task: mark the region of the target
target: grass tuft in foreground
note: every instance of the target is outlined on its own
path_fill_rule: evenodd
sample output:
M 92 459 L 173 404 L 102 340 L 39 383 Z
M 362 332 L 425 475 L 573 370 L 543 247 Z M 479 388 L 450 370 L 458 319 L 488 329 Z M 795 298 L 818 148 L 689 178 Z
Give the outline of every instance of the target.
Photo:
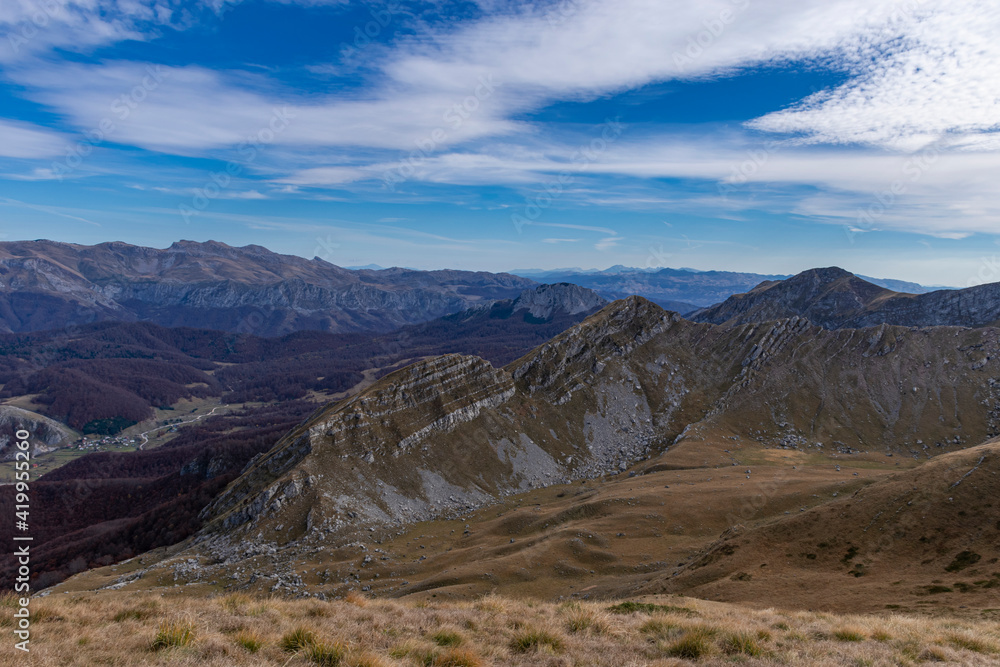
M 565 644 L 561 638 L 545 630 L 539 629 L 531 630 L 528 629 L 517 632 L 511 642 L 511 647 L 515 652 L 522 653 L 542 649 L 547 649 L 553 652 L 561 652 Z
M 283 650 L 290 653 L 295 653 L 307 648 L 314 644 L 316 640 L 314 632 L 304 627 L 298 627 L 283 636 L 279 644 Z
M 347 648 L 343 643 L 337 642 L 332 643 L 314 642 L 305 647 L 305 652 L 307 656 L 313 663 L 322 667 L 340 667 L 347 655 Z
M 182 647 L 190 645 L 194 639 L 194 627 L 192 623 L 188 621 L 165 621 L 160 624 L 159 629 L 151 645 L 152 650 L 163 650 L 178 647 Z

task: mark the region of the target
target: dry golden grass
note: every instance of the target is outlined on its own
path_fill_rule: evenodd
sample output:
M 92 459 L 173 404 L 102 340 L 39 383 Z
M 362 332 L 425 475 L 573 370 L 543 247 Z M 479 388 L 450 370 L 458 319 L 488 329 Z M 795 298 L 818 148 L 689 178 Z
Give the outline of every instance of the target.
M 577 601 L 559 604 L 511 599 L 492 594 L 471 602 L 437 602 L 358 598 L 348 601 L 257 599 L 240 593 L 211 598 L 104 590 L 97 593 L 56 595 L 33 600 L 32 665 L 58 667 L 132 664 L 221 667 L 265 666 L 388 667 L 398 666 L 463 667 L 538 665 L 557 667 L 668 665 L 915 665 L 938 661 L 975 665 L 1000 665 L 1000 626 L 986 621 L 894 615 L 869 616 L 759 610 L 680 597 L 643 600 L 654 605 L 628 605 L 629 613 L 611 612 L 612 602 Z

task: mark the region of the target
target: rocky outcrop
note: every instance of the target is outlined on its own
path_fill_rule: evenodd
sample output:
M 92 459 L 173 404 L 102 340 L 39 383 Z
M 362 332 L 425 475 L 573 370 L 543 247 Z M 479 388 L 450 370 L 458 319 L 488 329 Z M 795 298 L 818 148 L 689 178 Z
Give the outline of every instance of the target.
M 451 454 L 447 451 L 436 451 L 436 439 L 445 437 L 460 425 L 476 420 L 484 410 L 496 410 L 515 395 L 511 375 L 474 356 L 447 355 L 400 370 L 365 392 L 325 410 L 284 439 L 264 457 L 252 464 L 239 480 L 206 509 L 205 516 L 220 516 L 222 528 L 231 529 L 245 524 L 254 525 L 282 507 L 288 500 L 298 497 L 319 478 L 329 485 L 334 478 L 343 480 L 352 511 L 379 519 L 402 520 L 427 507 L 447 506 L 450 500 L 438 492 L 440 488 L 466 486 L 475 475 L 474 471 L 455 471 L 457 475 L 445 485 L 425 484 L 420 472 L 440 474 L 441 467 L 422 462 Z M 414 494 L 405 504 L 393 503 L 401 488 Z M 336 509 L 329 518 L 336 524 Z M 354 475 L 360 467 L 366 474 Z M 322 524 L 313 517 L 312 526 Z
M 530 316 L 539 320 L 550 320 L 558 313 L 573 315 L 593 312 L 607 305 L 608 301 L 592 290 L 568 283 L 546 284 L 532 289 L 523 291 L 511 304 L 513 312 L 527 311 Z
M 8 461 L 14 459 L 17 450 L 14 446 L 16 431 L 23 429 L 29 432 L 32 445 L 31 457 L 70 445 L 74 437 L 73 432 L 60 423 L 34 412 L 7 405 L 0 405 L 0 460 Z

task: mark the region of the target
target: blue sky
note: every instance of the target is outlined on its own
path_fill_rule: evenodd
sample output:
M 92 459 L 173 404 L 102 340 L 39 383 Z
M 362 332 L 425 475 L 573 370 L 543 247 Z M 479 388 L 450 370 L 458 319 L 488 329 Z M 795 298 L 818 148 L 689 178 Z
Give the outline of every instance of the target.
M 863 274 L 958 286 L 1000 279 L 1000 45 L 1000 9 L 995 2 L 926 0 L 564 0 L 560 2 L 340 2 L 336 0 L 6 0 L 0 7 L 0 233 L 4 240 L 46 238 L 82 243 L 118 240 L 161 248 L 180 238 L 258 245 L 347 265 L 368 264 L 496 270 L 519 268 L 662 266 L 786 273 L 834 264 Z

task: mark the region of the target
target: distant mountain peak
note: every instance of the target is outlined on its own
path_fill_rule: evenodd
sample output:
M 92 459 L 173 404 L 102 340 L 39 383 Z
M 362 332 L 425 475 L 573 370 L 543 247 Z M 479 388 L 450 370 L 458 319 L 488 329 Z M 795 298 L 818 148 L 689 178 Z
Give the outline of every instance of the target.
M 355 265 L 342 267 L 349 270 L 356 271 L 365 270 L 374 271 L 378 271 L 383 270 L 387 268 L 377 264 L 372 263 L 364 265 Z
M 900 292 L 878 285 L 838 267 L 809 269 L 785 280 L 764 282 L 748 292 L 734 295 L 722 302 L 691 314 L 694 321 L 731 325 L 800 317 L 825 328 L 855 328 L 884 324 L 924 327 L 929 326 L 961 326 L 974 327 L 991 325 L 1000 320 L 1000 283 L 961 290 L 942 290 L 918 294 Z
M 791 281 L 796 281 L 813 280 L 825 283 L 834 282 L 838 280 L 845 279 L 856 278 L 855 274 L 836 266 L 822 267 L 805 270 L 786 280 Z

